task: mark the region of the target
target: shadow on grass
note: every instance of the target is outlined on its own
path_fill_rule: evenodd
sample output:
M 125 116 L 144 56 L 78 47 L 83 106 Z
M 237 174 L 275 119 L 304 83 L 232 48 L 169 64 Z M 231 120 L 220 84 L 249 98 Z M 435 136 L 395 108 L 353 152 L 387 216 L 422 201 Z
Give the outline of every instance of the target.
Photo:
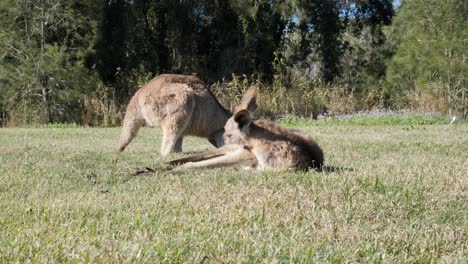
M 170 172 L 170 170 L 173 168 L 168 166 L 166 167 L 159 167 L 154 169 L 149 167 L 139 168 L 135 168 L 134 172 L 129 175 L 131 176 L 141 176 L 157 174 L 161 173 L 165 173 Z
M 349 172 L 356 171 L 352 168 L 351 168 L 340 166 L 322 166 L 322 172 L 327 173 L 332 173 L 336 172 L 341 173 L 339 172 L 351 171 Z
M 156 175 L 162 173 L 171 173 L 171 168 L 172 170 L 173 166 L 167 166 L 163 167 L 159 167 L 154 169 L 149 167 L 140 168 L 136 168 L 134 172 L 129 175 L 133 177 L 136 176 Z M 327 173 L 333 173 L 337 172 L 338 173 L 348 171 L 355 171 L 353 170 L 355 169 L 346 167 L 340 166 L 323 166 L 321 170 L 322 172 Z

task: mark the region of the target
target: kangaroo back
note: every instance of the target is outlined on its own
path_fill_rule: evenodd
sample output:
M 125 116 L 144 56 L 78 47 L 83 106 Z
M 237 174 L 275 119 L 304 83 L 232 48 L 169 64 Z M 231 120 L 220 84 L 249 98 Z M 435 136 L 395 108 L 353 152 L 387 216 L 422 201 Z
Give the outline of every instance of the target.
M 246 141 L 251 144 L 253 148 L 257 147 L 258 150 L 268 151 L 266 153 L 260 154 L 264 157 L 268 157 L 272 163 L 284 164 L 288 164 L 292 166 L 296 169 L 306 169 L 311 168 L 320 169 L 323 165 L 324 159 L 323 152 L 319 145 L 308 136 L 297 131 L 281 127 L 270 121 L 264 120 L 257 120 L 250 126 L 249 136 L 246 137 Z M 260 155 L 259 151 L 256 152 Z
M 158 126 L 162 128 L 163 136 L 161 152 L 164 156 L 172 152 L 178 152 L 182 151 L 182 141 L 184 136 L 190 135 L 208 138 L 214 145 L 219 146 L 223 144 L 222 137 L 222 132 L 224 124 L 228 118 L 230 113 L 221 105 L 211 92 L 201 80 L 193 76 L 168 74 L 163 74 L 153 79 L 136 92 L 130 101 L 124 120 L 121 134 L 117 149 L 122 152 L 136 135 L 140 127 L 146 124 L 152 126 Z

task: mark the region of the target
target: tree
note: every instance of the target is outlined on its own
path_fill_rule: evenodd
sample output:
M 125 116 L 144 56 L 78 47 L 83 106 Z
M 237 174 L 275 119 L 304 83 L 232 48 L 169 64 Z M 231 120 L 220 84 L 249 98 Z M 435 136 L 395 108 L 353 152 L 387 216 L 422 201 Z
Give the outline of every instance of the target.
M 79 94 L 92 86 L 88 71 L 85 66 L 85 58 L 94 35 L 94 25 L 91 17 L 95 7 L 93 1 L 70 1 L 48 0 L 35 1 L 29 0 L 3 1 L 0 10 L 4 17 L 4 26 L 0 31 L 2 49 L 0 68 L 0 83 L 2 91 L 6 91 L 2 98 L 2 106 L 5 112 L 23 113 L 15 118 L 20 122 L 57 122 L 76 119 L 73 115 L 80 106 Z M 12 111 L 15 109 L 22 109 L 22 111 Z M 38 113 L 37 109 L 42 109 Z
M 342 70 L 341 80 L 366 100 L 368 104 L 382 106 L 388 106 L 388 97 L 383 90 L 383 80 L 385 76 L 387 62 L 392 55 L 391 49 L 387 44 L 386 38 L 383 32 L 384 27 L 390 25 L 394 15 L 394 11 L 391 0 L 370 0 L 368 1 L 356 1 L 351 5 L 345 7 L 345 21 L 346 27 L 341 37 L 343 44 L 343 53 L 340 59 Z
M 167 23 L 167 3 L 162 0 L 155 1 L 143 0 L 143 7 L 145 35 L 146 40 L 150 47 L 146 51 L 148 55 L 147 57 L 149 61 L 151 71 L 154 73 L 161 73 L 166 72 L 169 67 L 169 51 L 166 42 L 168 26 Z
M 233 73 L 239 74 L 243 69 L 242 56 L 239 55 L 242 48 L 242 33 L 239 18 L 235 11 L 231 6 L 229 0 L 210 0 L 208 1 L 199 1 L 200 5 L 197 9 L 197 15 L 199 35 L 197 42 L 197 51 L 199 63 L 199 75 L 204 79 L 208 81 L 215 81 L 229 76 Z
M 231 3 L 239 17 L 242 32 L 241 45 L 239 50 L 242 60 L 240 61 L 244 66 L 241 72 L 245 74 L 258 73 L 266 80 L 271 80 L 273 75 L 273 69 L 272 62 L 274 58 L 274 52 L 279 48 L 284 30 L 286 25 L 286 21 L 280 11 L 281 5 L 275 1 L 270 1 L 265 0 L 261 1 L 232 1 Z
M 283 37 L 281 51 L 287 64 L 292 65 L 296 71 L 301 72 L 311 80 L 332 82 L 341 80 L 353 85 L 362 85 L 362 78 L 358 75 L 365 75 L 377 79 L 382 78 L 385 72 L 385 59 L 389 56 L 384 47 L 385 38 L 382 32 L 382 26 L 390 24 L 394 12 L 391 0 L 343 1 L 313 1 L 298 0 L 290 2 L 292 10 L 287 10 L 286 15 L 290 18 L 286 33 Z
M 340 35 L 343 25 L 340 16 L 341 5 L 340 1 L 299 0 L 294 1 L 296 10 L 295 15 L 299 21 L 298 29 L 303 39 L 301 42 L 301 48 L 302 54 L 307 49 L 302 46 L 308 41 L 310 52 L 317 55 L 319 60 L 318 64 L 321 68 L 321 72 L 320 76 L 326 81 L 332 81 L 340 74 L 339 63 L 339 58 L 342 52 L 341 48 Z
M 466 118 L 468 104 L 465 95 L 467 91 L 467 82 L 465 76 L 468 76 L 468 68 L 466 63 L 467 53 L 466 47 L 468 34 L 467 5 L 463 1 L 451 0 L 415 0 L 402 2 L 401 10 L 395 18 L 394 24 L 389 29 L 389 36 L 395 47 L 395 56 L 391 59 L 387 72 L 387 80 L 391 88 L 405 92 L 419 91 L 437 96 L 444 95 L 451 115 L 457 110 L 463 113 Z

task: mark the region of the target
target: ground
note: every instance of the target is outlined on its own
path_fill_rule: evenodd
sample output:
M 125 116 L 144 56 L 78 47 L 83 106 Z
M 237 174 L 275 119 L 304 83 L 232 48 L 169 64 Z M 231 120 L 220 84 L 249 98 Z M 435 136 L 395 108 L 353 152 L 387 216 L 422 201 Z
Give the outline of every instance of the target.
M 159 129 L 144 128 L 127 150 L 116 157 L 112 151 L 119 135 L 119 128 L 90 128 L 74 127 L 0 128 L 0 262 L 170 262 L 204 263 L 273 262 L 377 262 L 394 263 L 467 262 L 467 247 L 468 125 L 464 123 L 453 124 L 417 122 L 316 122 L 286 122 L 285 123 L 312 135 L 323 148 L 329 170 L 322 172 L 260 172 L 225 169 L 195 171 L 173 174 L 161 173 L 163 158 L 158 154 L 161 140 Z M 211 148 L 205 139 L 189 138 L 183 143 L 186 152 Z M 135 168 L 150 167 L 156 169 L 156 174 L 132 176 Z

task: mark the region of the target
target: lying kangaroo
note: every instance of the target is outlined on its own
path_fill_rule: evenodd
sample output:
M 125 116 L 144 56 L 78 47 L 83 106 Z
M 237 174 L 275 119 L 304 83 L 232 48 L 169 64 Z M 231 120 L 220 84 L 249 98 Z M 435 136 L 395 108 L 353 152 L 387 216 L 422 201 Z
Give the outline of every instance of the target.
M 241 104 L 234 109 L 234 114 L 227 122 L 224 128 L 224 138 L 226 145 L 218 149 L 194 155 L 181 159 L 172 161 L 171 164 L 183 164 L 174 168 L 175 171 L 197 168 L 208 168 L 240 165 L 248 168 L 279 170 L 291 169 L 302 170 L 313 168 L 320 170 L 324 162 L 323 153 L 319 145 L 307 136 L 299 132 L 283 128 L 276 125 L 272 122 L 265 120 L 252 120 L 252 113 L 257 107 L 257 102 L 258 92 L 256 87 L 251 87 L 244 96 Z
M 163 134 L 161 150 L 163 156 L 173 152 L 181 152 L 183 137 L 189 135 L 208 138 L 209 142 L 217 147 L 224 145 L 223 136 L 223 127 L 228 119 L 231 115 L 230 111 L 225 109 L 201 80 L 193 76 L 168 74 L 163 74 L 153 79 L 137 91 L 130 101 L 125 116 L 117 148 L 119 152 L 123 151 L 126 147 L 137 134 L 138 131 L 145 123 L 151 126 L 161 126 Z

